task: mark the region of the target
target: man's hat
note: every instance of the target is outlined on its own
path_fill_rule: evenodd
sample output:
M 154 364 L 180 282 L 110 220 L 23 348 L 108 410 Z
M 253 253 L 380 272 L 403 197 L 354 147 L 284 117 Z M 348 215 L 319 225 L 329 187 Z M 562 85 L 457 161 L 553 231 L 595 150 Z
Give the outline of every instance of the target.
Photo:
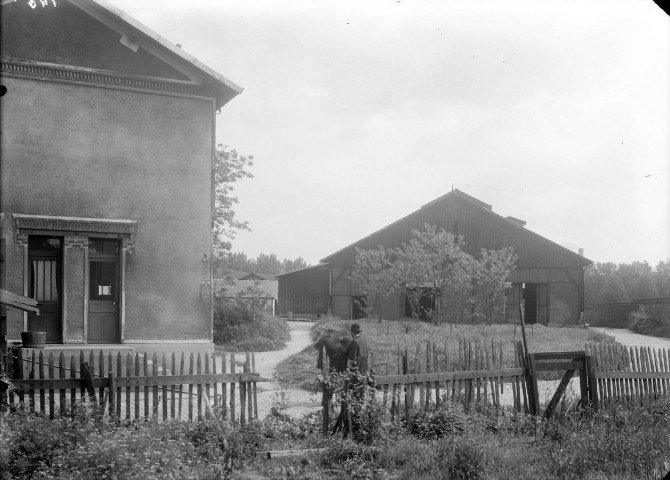
M 350 327 L 350 331 L 354 334 L 362 333 L 360 332 L 362 331 L 360 325 L 357 323 L 352 323 Z

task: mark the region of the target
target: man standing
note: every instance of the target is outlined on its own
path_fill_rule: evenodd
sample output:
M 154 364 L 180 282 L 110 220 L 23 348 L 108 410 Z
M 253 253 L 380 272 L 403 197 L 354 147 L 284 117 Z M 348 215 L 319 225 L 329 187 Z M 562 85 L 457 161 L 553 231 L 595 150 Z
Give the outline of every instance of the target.
M 349 405 L 344 404 L 343 414 L 346 410 L 345 423 L 347 427 L 344 432 L 346 437 L 348 433 L 352 433 L 356 438 L 361 427 L 362 418 L 365 401 L 365 391 L 367 384 L 366 375 L 368 372 L 368 350 L 367 343 L 362 334 L 361 326 L 357 323 L 353 323 L 349 329 L 353 338 L 347 350 L 347 360 L 348 366 L 352 374 L 346 386 L 350 396 Z
M 368 350 L 367 343 L 364 337 L 363 337 L 361 328 L 358 323 L 353 323 L 350 328 L 350 331 L 352 336 L 352 340 L 347 349 L 347 358 L 349 366 L 356 366 L 359 373 L 364 374 L 368 372 Z

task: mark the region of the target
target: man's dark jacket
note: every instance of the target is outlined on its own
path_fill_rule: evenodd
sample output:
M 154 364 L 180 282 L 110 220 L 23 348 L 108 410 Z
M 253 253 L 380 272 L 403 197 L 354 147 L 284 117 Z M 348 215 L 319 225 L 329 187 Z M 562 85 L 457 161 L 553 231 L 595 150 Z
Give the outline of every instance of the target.
M 357 334 L 352 340 L 347 350 L 347 358 L 350 364 L 354 361 L 358 368 L 359 372 L 364 373 L 368 372 L 368 348 L 367 343 L 362 334 Z

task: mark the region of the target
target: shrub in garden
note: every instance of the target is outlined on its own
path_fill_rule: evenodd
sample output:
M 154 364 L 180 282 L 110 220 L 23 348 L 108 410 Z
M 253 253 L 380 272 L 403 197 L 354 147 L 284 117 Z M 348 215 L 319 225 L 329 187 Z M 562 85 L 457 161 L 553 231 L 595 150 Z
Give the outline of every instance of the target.
M 463 433 L 466 427 L 466 422 L 465 415 L 460 404 L 453 404 L 449 402 L 441 405 L 439 409 L 414 416 L 410 427 L 411 432 L 420 438 L 431 439 L 439 438 L 451 435 L 458 435 Z
M 285 321 L 264 312 L 260 298 L 260 290 L 258 286 L 253 286 L 233 297 L 218 296 L 214 303 L 214 342 L 218 344 L 224 343 L 237 349 L 249 351 L 271 351 L 283 348 L 290 337 L 288 325 Z

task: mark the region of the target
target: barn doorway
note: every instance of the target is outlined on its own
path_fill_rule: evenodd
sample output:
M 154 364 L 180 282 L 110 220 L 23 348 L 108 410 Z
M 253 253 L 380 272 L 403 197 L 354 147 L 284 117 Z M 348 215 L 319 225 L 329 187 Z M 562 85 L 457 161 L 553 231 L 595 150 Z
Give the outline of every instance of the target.
M 522 299 L 524 303 L 525 323 L 530 324 L 535 324 L 537 323 L 547 325 L 549 318 L 549 309 L 548 284 L 525 283 L 522 293 Z

